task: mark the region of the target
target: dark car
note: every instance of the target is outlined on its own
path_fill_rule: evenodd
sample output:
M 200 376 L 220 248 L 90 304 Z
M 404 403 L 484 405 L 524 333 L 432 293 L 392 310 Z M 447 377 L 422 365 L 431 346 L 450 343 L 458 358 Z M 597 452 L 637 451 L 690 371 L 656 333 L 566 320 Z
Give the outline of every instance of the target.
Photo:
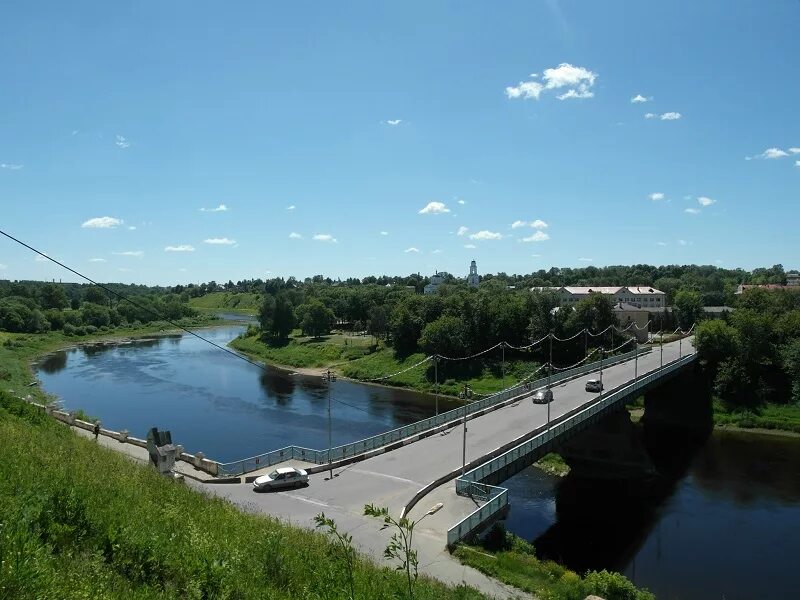
M 554 398 L 553 393 L 551 389 L 543 389 L 535 392 L 532 398 L 533 403 L 538 404 L 546 404 L 552 402 Z
M 602 392 L 604 388 L 602 382 L 596 379 L 589 379 L 586 383 L 585 387 L 585 391 L 590 392 Z

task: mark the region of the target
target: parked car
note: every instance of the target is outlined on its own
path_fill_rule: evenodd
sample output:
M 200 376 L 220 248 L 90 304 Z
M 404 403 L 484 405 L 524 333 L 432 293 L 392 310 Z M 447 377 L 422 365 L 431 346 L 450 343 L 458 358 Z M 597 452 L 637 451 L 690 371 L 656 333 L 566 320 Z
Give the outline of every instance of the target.
M 262 491 L 275 489 L 296 487 L 302 485 L 308 484 L 309 479 L 308 474 L 305 470 L 292 467 L 281 467 L 266 475 L 261 476 L 254 480 L 253 486 L 256 491 Z
M 588 392 L 602 392 L 604 388 L 602 382 L 597 379 L 590 379 L 586 382 L 585 389 Z
M 539 390 L 535 392 L 532 398 L 533 403 L 538 404 L 547 404 L 553 401 L 554 396 L 551 389 L 546 389 L 542 390 Z

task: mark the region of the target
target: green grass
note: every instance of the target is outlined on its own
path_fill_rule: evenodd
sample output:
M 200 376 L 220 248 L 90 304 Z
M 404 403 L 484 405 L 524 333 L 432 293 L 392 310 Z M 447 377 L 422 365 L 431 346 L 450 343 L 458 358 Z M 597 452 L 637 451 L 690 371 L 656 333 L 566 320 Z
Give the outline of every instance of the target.
M 595 594 L 607 600 L 654 600 L 654 596 L 647 591 L 638 589 L 621 574 L 604 571 L 587 573 L 584 578 L 554 562 L 537 559 L 532 545 L 498 528 L 491 533 L 486 543 L 481 546 L 459 545 L 454 554 L 461 562 L 505 583 L 535 595 L 539 600 L 584 600 L 588 595 Z M 498 546 L 493 550 L 486 549 L 494 544 Z
M 202 296 L 189 299 L 189 306 L 199 311 L 206 312 L 211 312 L 222 311 L 252 315 L 258 314 L 263 298 L 260 294 L 253 293 L 213 292 Z
M 549 453 L 533 464 L 540 469 L 552 475 L 562 477 L 567 475 L 570 471 L 570 467 L 560 455 L 555 453 Z
M 276 520 L 238 511 L 232 504 L 194 491 L 183 484 L 162 478 L 152 469 L 76 435 L 30 405 L 0 392 L 0 517 L 0 597 L 18 600 L 98 598 L 121 599 L 224 598 L 241 600 L 261 598 L 339 599 L 347 597 L 345 575 L 334 558 L 332 545 L 321 534 L 289 526 Z M 402 598 L 404 575 L 359 558 L 355 570 L 355 587 L 357 599 Z M 416 598 L 441 600 L 479 598 L 477 591 L 463 587 L 455 589 L 421 577 L 416 588 Z
M 715 400 L 713 404 L 713 416 L 715 425 L 734 426 L 747 429 L 756 428 L 788 431 L 800 433 L 800 406 L 796 404 L 779 404 L 769 403 L 759 407 L 747 409 L 728 410 L 721 401 Z
M 299 368 L 331 368 L 348 378 L 365 381 L 370 381 L 407 369 L 425 358 L 425 354 L 417 353 L 401 358 L 397 357 L 393 349 L 382 344 L 375 344 L 372 337 L 332 335 L 318 340 L 294 336 L 284 345 L 276 345 L 263 341 L 254 327 L 250 334 L 236 339 L 229 345 L 251 357 L 268 363 Z M 539 365 L 533 362 L 509 360 L 506 364 L 507 373 L 504 381 L 501 376 L 501 364 L 499 359 L 470 362 L 467 370 L 457 371 L 440 366 L 439 392 L 444 395 L 457 396 L 466 383 L 477 396 L 490 395 L 523 378 Z M 407 388 L 422 392 L 434 392 L 436 387 L 433 364 L 429 362 L 380 383 L 387 385 Z

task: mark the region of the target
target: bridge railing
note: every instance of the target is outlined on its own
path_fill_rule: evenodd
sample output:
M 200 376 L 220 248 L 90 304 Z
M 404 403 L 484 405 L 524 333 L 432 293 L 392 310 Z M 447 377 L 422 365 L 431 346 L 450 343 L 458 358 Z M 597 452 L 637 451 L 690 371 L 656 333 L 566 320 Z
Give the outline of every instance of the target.
M 696 359 L 696 353 L 679 359 L 659 369 L 639 378 L 634 382 L 610 393 L 588 407 L 575 409 L 551 423 L 549 428 L 543 426 L 541 433 L 500 455 L 473 469 L 456 479 L 456 494 L 464 496 L 481 497 L 474 493 L 481 486 L 493 489 L 485 495 L 490 499 L 487 503 L 448 530 L 448 547 L 459 542 L 483 524 L 496 517 L 498 512 L 505 509 L 508 500 L 494 502 L 503 495 L 493 490 L 506 490 L 503 488 L 482 483 L 486 479 L 516 461 L 536 451 L 546 444 L 566 434 L 578 425 L 662 377 L 681 368 Z M 484 520 L 476 523 L 479 518 Z
M 548 378 L 544 377 L 531 382 L 519 384 L 465 405 L 413 423 L 360 440 L 329 449 L 319 450 L 290 446 L 234 462 L 220 464 L 219 469 L 220 476 L 234 476 L 271 466 L 290 459 L 297 459 L 318 464 L 326 464 L 329 460 L 334 462 L 362 454 L 429 431 L 443 425 L 487 409 L 518 396 L 523 397 L 548 384 Z M 599 362 L 593 362 L 555 374 L 549 380 L 551 385 L 578 376 L 595 371 L 599 368 Z M 616 355 L 603 361 L 604 368 L 629 360 L 637 354 L 641 355 L 651 352 L 650 347 Z

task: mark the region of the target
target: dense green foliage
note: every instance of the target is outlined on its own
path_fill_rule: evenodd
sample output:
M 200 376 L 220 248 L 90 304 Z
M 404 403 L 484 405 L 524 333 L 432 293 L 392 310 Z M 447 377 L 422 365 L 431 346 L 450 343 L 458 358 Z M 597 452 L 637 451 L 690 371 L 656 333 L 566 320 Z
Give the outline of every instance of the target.
M 533 594 L 541 600 L 582 600 L 592 593 L 606 600 L 655 600 L 654 594 L 638 588 L 621 574 L 605 571 L 590 571 L 582 578 L 577 574 L 554 562 L 536 559 L 534 546 L 498 527 L 491 531 L 479 546 L 459 545 L 454 553 L 462 562 L 506 583 Z
M 695 343 L 713 386 L 714 393 L 727 411 L 745 413 L 749 421 L 757 421 L 767 402 L 779 404 L 793 403 L 800 404 L 800 292 L 751 289 L 743 294 L 735 311 L 724 320 L 702 322 L 697 328 Z
M 78 598 L 162 599 L 263 598 L 333 599 L 350 598 L 350 580 L 336 559 L 337 548 L 320 534 L 294 528 L 277 521 L 241 512 L 228 503 L 194 491 L 89 440 L 78 436 L 29 405 L 0 392 L 0 517 L 0 598 L 56 600 Z M 356 599 L 402 598 L 408 582 L 403 574 L 356 557 L 351 581 Z M 423 578 L 414 586 L 415 598 L 429 599 L 479 598 L 479 593 L 467 588 L 452 589 Z
M 137 326 L 161 320 L 177 320 L 195 317 L 197 313 L 187 305 L 188 295 L 180 295 L 163 288 L 146 288 L 142 286 L 125 286 L 110 283 L 109 289 L 132 299 L 132 303 L 122 300 L 95 286 L 33 282 L 16 282 L 0 281 L 0 330 L 11 332 L 40 333 L 59 329 L 68 335 L 83 335 L 106 331 L 121 326 Z

